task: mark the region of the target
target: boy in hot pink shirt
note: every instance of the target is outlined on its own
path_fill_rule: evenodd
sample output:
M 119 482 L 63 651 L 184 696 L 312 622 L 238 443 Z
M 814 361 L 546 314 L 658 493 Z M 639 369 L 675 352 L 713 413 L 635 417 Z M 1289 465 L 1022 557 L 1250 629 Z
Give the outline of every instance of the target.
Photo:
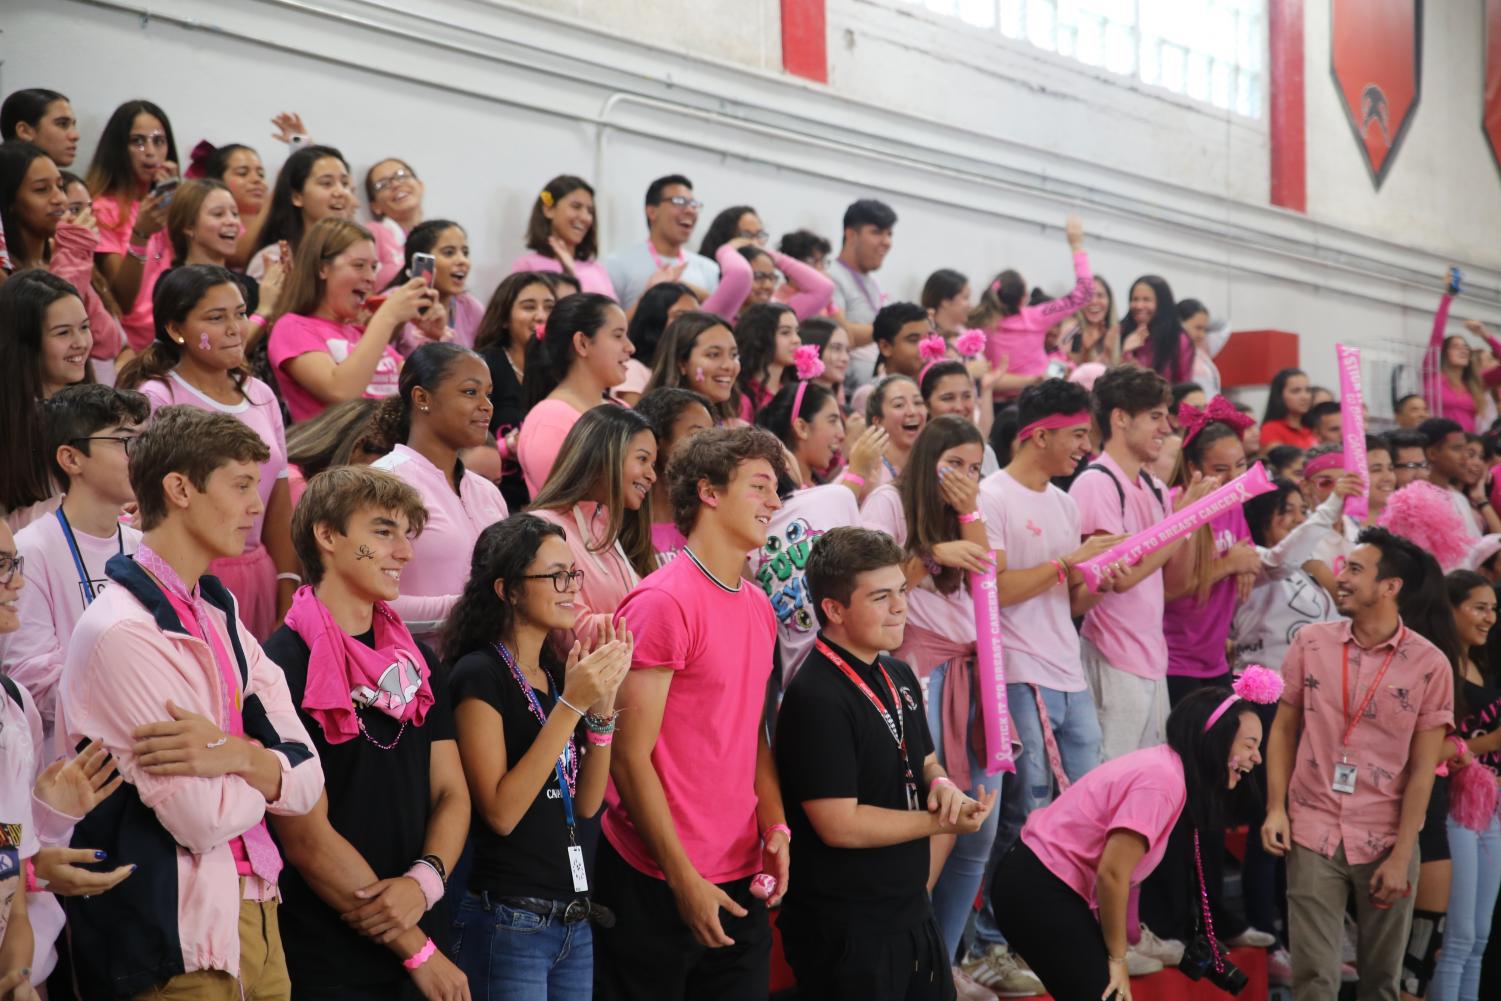
M 1351 886 L 1355 895 L 1360 999 L 1396 1000 L 1407 947 L 1420 859 L 1416 849 L 1439 761 L 1448 757 L 1445 738 L 1453 729 L 1454 673 L 1442 652 L 1402 622 L 1398 598 L 1408 590 L 1441 591 L 1443 583 L 1437 562 L 1411 542 L 1384 529 L 1365 528 L 1338 578 L 1337 608 L 1348 620 L 1306 624 L 1298 633 L 1281 668 L 1286 683 L 1267 745 L 1267 813 L 1261 834 L 1266 851 L 1288 859 L 1289 936 L 1295 997 L 1334 997 L 1340 991 L 1341 929 Z
M 741 579 L 746 553 L 765 544 L 768 522 L 779 507 L 777 479 L 785 474 L 782 444 L 759 428 L 718 428 L 697 433 L 675 451 L 671 468 L 675 520 L 688 537 L 681 555 L 645 579 L 624 601 L 617 616 L 638 638 L 631 672 L 616 701 L 621 713 L 597 866 L 595 899 L 616 913 L 615 927 L 597 929 L 597 993 L 609 999 L 764 999 L 769 989 L 771 936 L 766 909 L 787 891 L 790 839 L 762 712 L 776 641 L 776 620 L 765 594 Z M 769 897 L 751 895 L 751 877 L 761 870 L 773 876 Z
M 44 403 L 54 477 L 67 488 L 60 508 L 16 533 L 16 546 L 25 562 L 26 587 L 15 606 L 22 626 L 15 632 L 0 638 L 0 655 L 9 674 L 32 692 L 43 724 L 47 747 L 59 752 L 52 744 L 56 693 L 71 636 L 82 614 L 108 582 L 104 566 L 111 557 L 135 553 L 142 533 L 121 521 L 122 506 L 135 499 L 129 480 L 127 448 L 148 416 L 148 401 L 140 394 L 98 385 L 77 385 L 64 388 Z
M 233 596 L 206 571 L 213 558 L 238 554 L 261 506 L 254 486 L 269 450 L 256 433 L 231 416 L 177 406 L 164 408 L 131 451 L 131 477 L 145 534 L 135 557 L 115 556 L 105 567 L 110 582 L 78 620 L 59 687 L 57 725 L 60 740 L 70 747 L 85 738 L 106 746 L 127 784 L 76 827 L 73 842 L 131 858 L 140 871 L 108 893 L 66 901 L 76 977 L 83 997 L 143 996 L 159 988 L 213 998 L 285 999 L 291 995 L 277 922 L 277 880 L 283 860 L 263 821 L 267 812 L 303 814 L 315 807 L 324 787 L 321 767 L 290 700 L 285 678 L 239 621 Z

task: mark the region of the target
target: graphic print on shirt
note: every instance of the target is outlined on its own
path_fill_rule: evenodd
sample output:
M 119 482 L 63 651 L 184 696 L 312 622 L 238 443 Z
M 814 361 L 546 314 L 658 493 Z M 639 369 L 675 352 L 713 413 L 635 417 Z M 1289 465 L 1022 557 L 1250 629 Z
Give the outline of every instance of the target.
M 357 686 L 351 693 L 352 699 L 359 705 L 374 705 L 399 717 L 406 706 L 416 697 L 421 685 L 421 675 L 414 656 L 403 651 L 398 651 L 397 659 L 382 671 L 377 682 L 378 691 L 372 693 L 366 686 Z
M 808 593 L 804 569 L 812 544 L 824 532 L 812 528 L 807 519 L 797 518 L 788 523 L 779 534 L 769 534 L 761 553 L 761 565 L 756 574 L 756 581 L 770 600 L 779 624 L 807 634 L 817 629 L 817 622 Z
M 80 601 L 85 608 L 98 597 L 109 583 L 107 576 L 100 578 L 91 578 L 86 582 L 78 581 Z

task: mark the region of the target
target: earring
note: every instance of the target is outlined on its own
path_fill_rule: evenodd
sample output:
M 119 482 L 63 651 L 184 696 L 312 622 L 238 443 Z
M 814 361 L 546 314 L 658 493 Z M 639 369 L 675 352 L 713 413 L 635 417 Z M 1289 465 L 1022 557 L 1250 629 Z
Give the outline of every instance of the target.
M 422 413 L 429 413 L 429 406 L 424 405 L 419 408 Z
M 200 332 L 199 345 L 200 350 L 207 351 L 211 349 L 211 343 L 209 337 L 206 332 Z
M 180 346 L 185 344 L 185 339 L 181 337 L 177 337 L 173 340 Z

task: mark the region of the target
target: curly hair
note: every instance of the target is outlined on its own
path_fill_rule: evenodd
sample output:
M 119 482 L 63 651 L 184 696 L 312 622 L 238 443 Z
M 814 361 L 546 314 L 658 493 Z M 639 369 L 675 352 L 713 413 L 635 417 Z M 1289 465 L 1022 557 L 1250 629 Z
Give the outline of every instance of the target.
M 685 536 L 691 533 L 700 511 L 699 484 L 704 481 L 717 489 L 726 487 L 737 469 L 746 462 L 761 459 L 768 462 L 779 480 L 787 474 L 785 448 L 768 430 L 756 427 L 717 427 L 696 433 L 674 448 L 668 466 L 669 492 L 675 527 Z

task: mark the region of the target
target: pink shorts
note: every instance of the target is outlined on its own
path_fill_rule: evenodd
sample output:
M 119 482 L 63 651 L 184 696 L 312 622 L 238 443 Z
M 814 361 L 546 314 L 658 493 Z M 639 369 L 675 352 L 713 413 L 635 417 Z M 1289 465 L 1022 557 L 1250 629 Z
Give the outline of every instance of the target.
M 255 548 L 237 557 L 215 559 L 209 569 L 237 599 L 241 620 L 259 642 L 265 642 L 280 624 L 277 620 L 277 592 L 276 567 L 265 546 L 259 543 Z

